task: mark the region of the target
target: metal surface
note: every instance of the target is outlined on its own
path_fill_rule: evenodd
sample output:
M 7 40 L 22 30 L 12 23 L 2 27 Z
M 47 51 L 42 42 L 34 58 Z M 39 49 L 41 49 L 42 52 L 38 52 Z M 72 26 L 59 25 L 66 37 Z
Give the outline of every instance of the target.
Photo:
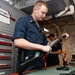
M 63 0 L 56 0 L 58 1 L 54 0 L 49 0 L 51 1 L 47 1 L 47 2 L 49 9 L 47 16 L 48 15 L 54 15 L 65 9 L 66 4 L 65 4 Z M 33 6 L 28 6 L 30 7 L 22 8 L 20 9 L 30 15 L 32 11 Z

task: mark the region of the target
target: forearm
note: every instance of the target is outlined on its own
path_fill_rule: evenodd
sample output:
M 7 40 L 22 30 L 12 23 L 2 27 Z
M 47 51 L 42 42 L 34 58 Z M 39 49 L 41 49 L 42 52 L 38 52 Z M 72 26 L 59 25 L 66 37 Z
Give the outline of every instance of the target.
M 61 50 L 57 50 L 59 51 L 52 52 L 52 54 L 60 54 L 61 52 Z
M 35 44 L 28 41 L 24 39 L 15 39 L 14 42 L 15 46 L 20 48 L 27 49 L 32 50 L 30 49 L 35 50 L 43 48 L 42 47 L 42 45 Z
M 16 39 L 14 41 L 15 46 L 20 48 L 27 49 L 27 50 L 42 50 L 43 51 L 46 50 L 45 52 L 47 51 L 49 51 L 49 46 L 44 46 L 39 44 L 32 43 L 24 39 Z M 48 48 L 48 50 L 46 50 Z M 45 48 L 46 48 L 46 49 Z

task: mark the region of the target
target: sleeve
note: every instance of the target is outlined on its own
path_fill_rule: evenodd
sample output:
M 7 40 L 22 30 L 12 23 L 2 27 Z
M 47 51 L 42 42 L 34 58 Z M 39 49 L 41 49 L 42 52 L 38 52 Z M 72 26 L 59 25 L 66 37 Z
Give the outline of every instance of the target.
M 60 43 L 58 43 L 58 49 L 62 50 L 62 44 Z
M 48 41 L 45 33 L 44 28 L 42 25 L 41 28 L 43 30 L 42 34 L 43 32 L 43 45 L 47 45 Z
M 19 19 L 18 20 L 16 23 L 14 33 L 12 39 L 13 42 L 15 40 L 13 39 L 20 38 L 25 38 L 26 34 L 27 25 L 24 18 L 22 17 Z
M 48 45 L 50 45 L 49 41 L 47 44 Z
M 44 35 L 44 40 L 43 44 L 46 45 L 47 45 L 48 42 L 45 34 Z

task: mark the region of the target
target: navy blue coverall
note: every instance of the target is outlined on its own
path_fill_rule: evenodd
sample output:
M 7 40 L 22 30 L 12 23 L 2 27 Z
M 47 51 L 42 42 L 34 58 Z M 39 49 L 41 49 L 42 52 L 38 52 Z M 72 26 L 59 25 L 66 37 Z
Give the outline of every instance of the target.
M 14 34 L 12 40 L 13 41 L 15 40 L 13 39 L 19 38 L 23 38 L 29 41 L 30 42 L 36 43 L 37 44 L 46 45 L 48 41 L 47 42 L 46 38 L 43 27 L 41 26 L 38 27 L 35 21 L 31 15 L 26 16 L 22 17 L 19 19 L 18 20 L 16 23 Z M 29 59 L 28 60 L 34 57 L 36 53 L 37 52 L 41 53 L 39 54 L 44 53 L 42 51 L 38 50 L 25 50 L 21 48 L 19 48 L 18 53 L 18 63 L 21 64 L 23 62 L 25 62 L 25 57 L 27 57 L 28 55 Z M 44 60 L 42 57 L 39 61 L 38 59 L 34 65 L 32 65 L 32 67 L 27 70 L 42 68 L 43 66 L 44 68 Z

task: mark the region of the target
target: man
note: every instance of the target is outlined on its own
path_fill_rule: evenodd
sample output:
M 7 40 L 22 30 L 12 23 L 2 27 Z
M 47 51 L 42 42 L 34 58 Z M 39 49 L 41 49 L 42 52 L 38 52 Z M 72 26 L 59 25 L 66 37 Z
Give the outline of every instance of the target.
M 58 43 L 57 44 L 53 46 L 51 51 L 47 57 L 47 64 L 46 62 L 48 68 L 49 65 L 50 66 L 59 65 L 60 61 L 59 63 L 59 59 L 58 55 L 61 53 L 62 47 L 62 46 L 60 42 Z M 55 36 L 52 32 L 51 34 L 48 35 L 50 36 L 48 36 L 50 40 L 50 42 L 48 42 L 48 45 L 57 38 Z
M 21 63 L 26 61 L 27 60 L 31 59 L 36 56 L 42 54 L 43 52 L 47 52 L 51 51 L 51 47 L 45 44 L 47 44 L 46 36 L 45 36 L 43 27 L 40 25 L 38 21 L 41 21 L 45 18 L 48 11 L 48 9 L 47 4 L 43 1 L 39 1 L 37 2 L 36 2 L 33 8 L 33 11 L 31 15 L 22 17 L 17 21 L 15 28 L 14 34 L 12 40 L 14 41 L 14 45 L 19 48 L 18 53 L 18 64 L 16 65 L 20 66 L 18 65 L 21 64 Z M 36 61 L 36 63 L 28 68 L 27 70 L 36 69 L 44 67 L 44 60 L 42 57 L 41 59 Z M 18 67 L 16 68 L 18 69 Z

